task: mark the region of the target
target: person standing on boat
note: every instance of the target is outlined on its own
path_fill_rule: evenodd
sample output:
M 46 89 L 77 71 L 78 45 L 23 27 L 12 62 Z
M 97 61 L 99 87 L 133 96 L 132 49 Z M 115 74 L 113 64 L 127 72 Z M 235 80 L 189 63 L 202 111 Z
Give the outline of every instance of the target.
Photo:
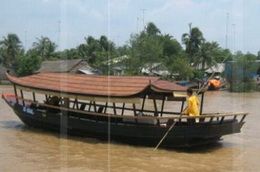
M 190 116 L 199 116 L 199 101 L 197 96 L 193 94 L 193 90 L 190 88 L 188 89 L 187 90 L 187 107 L 184 109 L 183 114 Z M 198 120 L 200 119 L 196 118 L 196 122 L 200 121 Z

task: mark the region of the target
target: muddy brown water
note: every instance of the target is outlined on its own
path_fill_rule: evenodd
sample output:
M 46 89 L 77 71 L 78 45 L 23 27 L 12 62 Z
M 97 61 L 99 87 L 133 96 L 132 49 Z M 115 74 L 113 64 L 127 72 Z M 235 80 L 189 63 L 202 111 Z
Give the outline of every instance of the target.
M 196 148 L 180 150 L 172 149 L 170 150 L 160 149 L 154 152 L 152 147 L 139 147 L 123 144 L 102 142 L 95 139 L 67 136 L 69 137 L 62 137 L 58 134 L 52 133 L 37 129 L 33 129 L 25 126 L 15 115 L 2 99 L 0 101 L 0 171 L 83 171 L 155 171 L 217 171 L 250 171 L 255 172 L 260 171 L 260 93 L 232 93 L 221 91 L 217 92 L 206 92 L 205 107 L 204 112 L 228 112 L 235 111 L 251 113 L 246 119 L 246 123 L 242 129 L 242 133 L 223 137 L 223 141 L 217 144 L 200 148 Z M 0 93 L 5 92 L 12 92 L 12 88 L 8 86 L 0 86 Z

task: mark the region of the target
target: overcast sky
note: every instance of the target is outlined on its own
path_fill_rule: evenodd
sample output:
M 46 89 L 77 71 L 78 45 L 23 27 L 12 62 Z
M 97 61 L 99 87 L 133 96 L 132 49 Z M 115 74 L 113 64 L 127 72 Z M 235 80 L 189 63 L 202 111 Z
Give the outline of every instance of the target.
M 192 25 L 200 28 L 204 34 L 205 38 L 210 41 L 216 41 L 223 47 L 225 47 L 225 41 L 227 17 L 227 13 L 229 13 L 228 28 L 228 47 L 232 50 L 241 50 L 245 52 L 249 51 L 255 53 L 260 50 L 260 0 L 1 0 L 0 11 L 0 38 L 9 33 L 17 33 L 26 48 L 30 47 L 37 37 L 44 36 L 48 36 L 59 45 L 60 49 L 75 47 L 84 41 L 84 37 L 91 35 L 97 37 L 101 35 L 106 35 L 117 44 L 122 45 L 129 39 L 131 33 L 135 33 L 143 28 L 143 13 L 141 9 L 145 9 L 144 22 L 146 23 L 150 21 L 154 22 L 164 34 L 168 33 L 172 35 L 180 41 L 183 33 L 188 31 L 188 23 L 192 22 Z

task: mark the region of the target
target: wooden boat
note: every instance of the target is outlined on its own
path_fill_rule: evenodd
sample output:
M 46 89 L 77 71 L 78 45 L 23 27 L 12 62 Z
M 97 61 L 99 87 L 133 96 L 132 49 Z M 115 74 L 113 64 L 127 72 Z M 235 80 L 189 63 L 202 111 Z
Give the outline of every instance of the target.
M 219 77 L 218 76 L 214 78 L 209 80 L 208 83 L 208 90 L 212 91 L 217 90 L 218 90 L 224 86 L 224 85 L 221 81 Z
M 204 92 L 201 92 L 201 113 L 199 122 L 194 122 L 195 117 L 190 117 L 185 115 L 179 116 L 183 110 L 186 98 L 185 95 L 186 88 L 178 85 L 174 83 L 162 80 L 156 77 L 145 77 L 137 76 L 133 77 L 105 76 L 92 76 L 75 74 L 53 73 L 41 73 L 29 76 L 19 78 L 12 76 L 7 73 L 7 77 L 13 85 L 14 89 L 14 94 L 6 93 L 1 96 L 22 121 L 29 126 L 58 131 L 58 132 L 97 138 L 104 139 L 110 139 L 121 142 L 133 144 L 150 145 L 155 146 L 161 139 L 166 132 L 169 131 L 168 136 L 162 141 L 162 146 L 169 147 L 182 147 L 206 144 L 218 141 L 224 135 L 239 133 L 247 113 L 224 113 L 202 114 L 204 96 Z M 165 110 L 164 106 L 179 103 L 181 108 L 175 112 Z M 173 123 L 177 123 L 170 132 L 169 128 Z

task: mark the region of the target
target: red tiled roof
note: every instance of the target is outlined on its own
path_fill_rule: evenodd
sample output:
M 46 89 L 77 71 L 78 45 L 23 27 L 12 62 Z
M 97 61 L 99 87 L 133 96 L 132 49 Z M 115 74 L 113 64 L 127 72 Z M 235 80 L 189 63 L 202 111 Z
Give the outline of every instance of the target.
M 155 87 L 157 91 L 170 91 L 168 92 L 177 91 L 182 91 L 186 90 L 186 87 L 183 87 L 171 82 L 167 81 L 160 80 L 156 77 L 134 76 L 106 76 L 84 75 L 79 74 L 57 73 L 40 73 L 33 75 L 19 78 L 11 76 L 7 74 L 8 79 L 13 83 L 22 86 L 37 89 L 67 93 L 86 95 L 101 96 L 125 97 L 134 96 L 149 88 L 149 86 Z

